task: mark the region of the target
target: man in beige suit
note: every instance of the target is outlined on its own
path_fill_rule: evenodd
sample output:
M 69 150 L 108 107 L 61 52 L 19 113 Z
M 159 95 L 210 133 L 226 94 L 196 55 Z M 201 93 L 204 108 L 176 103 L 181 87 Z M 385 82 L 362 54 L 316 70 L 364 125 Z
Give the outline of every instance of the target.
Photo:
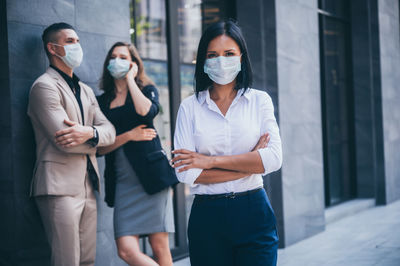
M 73 73 L 73 69 L 81 63 L 83 55 L 78 36 L 72 26 L 65 23 L 56 23 L 45 29 L 42 37 L 44 45 L 50 64 L 46 72 L 35 81 L 30 92 L 28 111 L 34 130 L 36 142 L 36 154 L 37 158 L 33 177 L 31 193 L 35 198 L 52 251 L 52 265 L 94 265 L 95 256 L 97 215 L 94 191 L 99 189 L 99 175 L 96 157 L 96 147 L 111 145 L 115 140 L 115 130 L 112 125 L 105 117 L 100 110 L 93 91 L 86 85 Z

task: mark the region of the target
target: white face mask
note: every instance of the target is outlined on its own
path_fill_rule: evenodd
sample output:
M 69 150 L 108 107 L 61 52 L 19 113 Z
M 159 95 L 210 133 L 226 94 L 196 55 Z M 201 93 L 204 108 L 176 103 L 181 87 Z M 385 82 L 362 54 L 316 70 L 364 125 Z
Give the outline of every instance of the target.
M 218 57 L 209 59 L 206 59 L 204 66 L 204 71 L 209 77 L 212 80 L 216 83 L 221 85 L 225 85 L 233 81 L 241 70 L 241 62 L 240 60 L 241 56 L 231 56 L 227 57 L 223 56 Z
M 125 59 L 116 58 L 110 60 L 108 65 L 107 68 L 112 76 L 116 79 L 120 79 L 124 78 L 129 71 L 130 69 L 130 61 L 129 61 Z
M 65 56 L 59 56 L 57 53 L 56 56 L 58 57 L 70 68 L 72 69 L 77 67 L 81 64 L 83 57 L 83 52 L 80 44 L 79 43 L 69 44 L 65 46 L 53 43 L 52 44 L 59 46 L 63 46 L 65 52 Z

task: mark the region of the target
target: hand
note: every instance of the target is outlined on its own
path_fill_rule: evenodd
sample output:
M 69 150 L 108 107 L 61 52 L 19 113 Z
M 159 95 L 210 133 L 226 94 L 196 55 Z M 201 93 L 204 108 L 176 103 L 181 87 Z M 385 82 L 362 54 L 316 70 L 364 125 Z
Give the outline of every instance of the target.
M 270 136 L 269 133 L 266 133 L 262 135 L 259 140 L 255 147 L 251 150 L 254 151 L 255 151 L 259 149 L 265 148 L 267 147 L 270 140 Z
M 178 172 L 182 172 L 192 168 L 209 169 L 213 168 L 213 157 L 204 155 L 198 153 L 183 149 L 178 149 L 180 150 L 175 150 L 171 152 L 176 155 L 171 161 L 173 167 L 176 168 L 182 166 L 184 166 L 178 170 Z
M 136 78 L 138 71 L 138 66 L 135 62 L 131 62 L 130 65 L 130 69 L 127 74 L 126 77 L 127 79 L 135 81 L 133 80 Z
M 146 128 L 146 125 L 140 125 L 128 131 L 129 137 L 130 140 L 135 141 L 149 141 L 156 137 L 157 135 L 156 130 L 152 128 Z
M 65 119 L 64 122 L 69 128 L 57 131 L 55 134 L 55 140 L 56 144 L 61 146 L 65 148 L 77 146 L 84 143 L 88 140 L 92 138 L 93 138 L 93 128 L 88 126 L 83 126 L 75 122 Z

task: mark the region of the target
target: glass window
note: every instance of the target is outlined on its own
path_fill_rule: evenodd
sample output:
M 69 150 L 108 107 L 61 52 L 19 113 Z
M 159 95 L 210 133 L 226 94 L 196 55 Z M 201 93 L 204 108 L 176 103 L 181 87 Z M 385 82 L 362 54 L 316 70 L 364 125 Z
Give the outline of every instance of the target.
M 171 135 L 169 94 L 168 85 L 168 75 L 166 59 L 167 59 L 166 30 L 166 22 L 165 1 L 161 0 L 135 0 L 131 6 L 131 35 L 132 43 L 135 44 L 144 63 L 146 73 L 156 85 L 159 92 L 160 108 L 160 112 L 155 121 L 155 125 L 163 146 L 169 156 L 171 149 Z
M 325 178 L 325 189 L 326 205 L 329 206 L 342 202 L 355 196 L 355 176 L 353 173 L 353 155 L 352 151 L 353 139 L 351 131 L 352 119 L 352 93 L 349 56 L 350 51 L 349 36 L 349 26 L 347 22 L 339 18 L 331 16 L 321 15 L 320 19 L 321 23 L 320 35 L 321 41 L 321 58 L 322 102 L 324 133 L 324 156 Z
M 135 43 L 140 53 L 142 58 L 161 60 L 167 60 L 166 33 L 166 22 L 165 1 L 161 0 L 135 0 L 132 8 L 131 31 L 132 43 Z
M 194 93 L 194 73 L 197 51 L 198 45 L 202 32 L 202 22 L 201 1 L 197 0 L 180 0 L 179 3 L 178 15 L 179 35 L 180 63 L 181 93 L 181 98 L 182 100 Z
M 155 121 L 155 126 L 161 139 L 163 147 L 170 156 L 173 136 L 170 135 L 171 130 L 170 117 L 170 94 L 173 90 L 168 87 L 167 41 L 166 14 L 166 5 L 164 0 L 131 0 L 131 27 L 130 31 L 132 43 L 136 45 L 144 63 L 146 73 L 152 79 L 159 91 L 161 110 Z M 170 60 L 178 60 L 179 64 L 181 88 L 180 92 L 182 100 L 194 93 L 194 74 L 198 44 L 202 33 L 205 28 L 212 23 L 218 21 L 229 12 L 222 13 L 228 0 L 180 0 L 177 2 L 178 8 L 179 58 L 173 58 Z M 181 206 L 185 203 L 186 208 L 179 211 L 186 211 L 186 217 L 189 217 L 191 205 L 194 198 L 190 195 L 188 186 L 184 186 L 184 191 L 181 190 L 183 186 L 174 192 L 177 199 L 184 192 L 184 202 L 180 201 L 178 205 Z M 176 235 L 180 240 L 180 236 L 186 235 L 186 225 L 181 224 L 180 228 L 176 228 Z M 181 252 L 187 252 L 180 249 L 175 243 L 173 234 L 170 234 L 170 240 L 171 248 L 175 248 Z M 148 254 L 152 254 L 148 245 L 147 240 L 142 240 L 142 249 Z M 174 211 L 178 211 L 177 207 Z
M 131 2 L 131 40 L 136 46 L 143 61 L 146 73 L 156 85 L 159 93 L 160 111 L 154 121 L 155 127 L 160 138 L 163 148 L 169 157 L 171 153 L 171 135 L 170 112 L 167 63 L 166 18 L 165 5 L 165 0 L 135 0 Z M 151 249 L 146 237 L 141 244 L 142 249 L 146 254 L 151 255 Z M 171 248 L 176 247 L 174 234 L 169 234 Z
M 338 17 L 345 19 L 349 17 L 349 10 L 348 5 L 349 7 L 349 1 L 345 0 L 320 0 L 319 7 L 323 10 L 332 14 Z
M 194 93 L 194 78 L 196 59 L 198 46 L 202 33 L 209 25 L 222 19 L 221 1 L 209 0 L 179 0 L 178 18 L 179 32 L 180 62 L 181 95 L 182 100 Z M 185 185 L 186 211 L 186 218 L 188 220 L 192 203 L 194 198 L 190 193 L 189 186 Z

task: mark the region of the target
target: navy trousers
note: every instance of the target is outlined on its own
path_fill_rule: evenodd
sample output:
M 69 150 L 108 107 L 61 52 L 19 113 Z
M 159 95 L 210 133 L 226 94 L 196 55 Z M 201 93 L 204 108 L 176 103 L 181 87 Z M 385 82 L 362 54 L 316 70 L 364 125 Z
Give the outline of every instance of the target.
M 276 220 L 268 198 L 264 189 L 250 194 L 228 198 L 209 199 L 200 197 L 196 197 L 193 203 L 189 220 L 188 231 L 190 259 L 192 266 L 275 266 L 277 262 L 278 237 L 276 227 Z

